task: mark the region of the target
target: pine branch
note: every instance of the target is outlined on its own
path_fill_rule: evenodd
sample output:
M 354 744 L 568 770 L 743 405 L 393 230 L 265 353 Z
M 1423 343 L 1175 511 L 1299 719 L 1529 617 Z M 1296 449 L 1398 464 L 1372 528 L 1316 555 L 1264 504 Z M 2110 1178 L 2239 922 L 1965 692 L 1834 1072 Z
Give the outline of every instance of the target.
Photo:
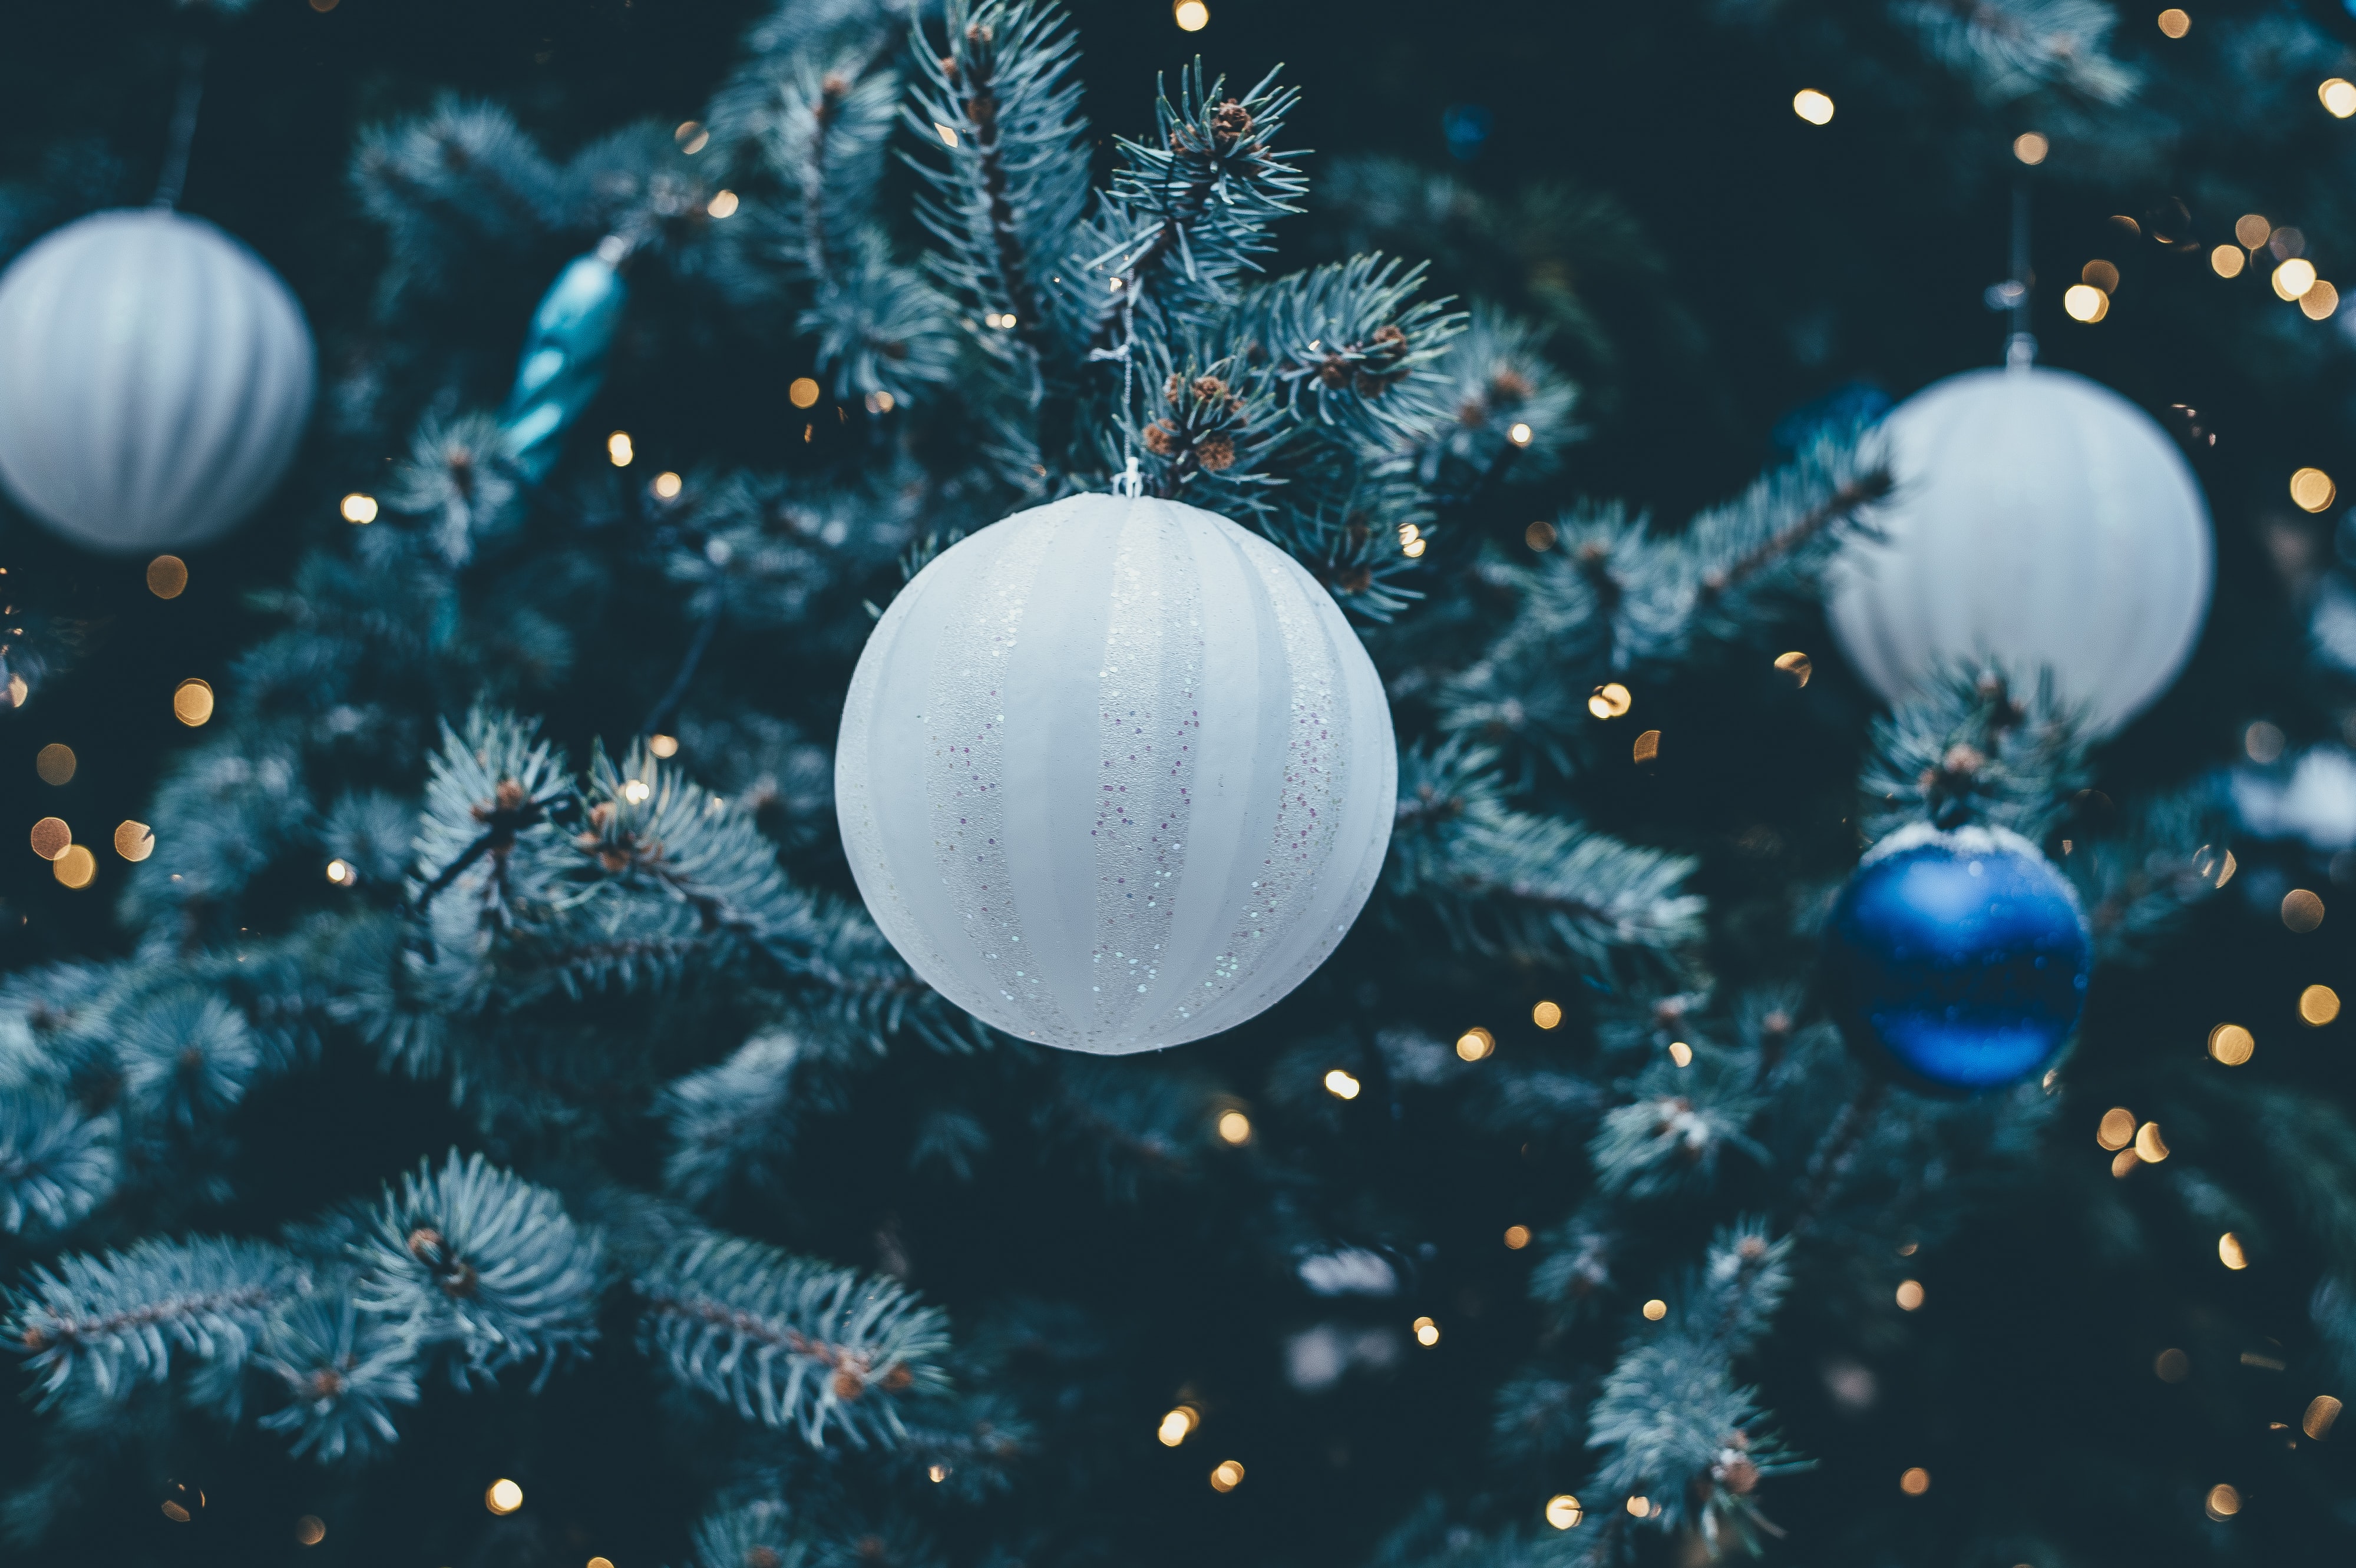
M 249 1358 L 271 1312 L 300 1292 L 300 1280 L 288 1253 L 264 1243 L 193 1237 L 180 1243 L 149 1239 L 102 1255 L 71 1255 L 34 1270 L 28 1286 L 8 1292 L 0 1336 L 27 1360 L 48 1409 L 74 1391 L 103 1400 L 120 1398 L 136 1381 L 162 1381 L 171 1371 L 174 1353 L 233 1372 Z
M 596 1337 L 595 1316 L 604 1271 L 600 1241 L 571 1221 L 555 1194 L 487 1164 L 479 1154 L 464 1159 L 454 1149 L 438 1173 L 423 1166 L 387 1196 L 370 1228 L 350 1249 L 364 1271 L 354 1290 L 361 1312 L 399 1326 L 404 1336 L 424 1349 L 450 1351 L 453 1374 L 462 1382 L 520 1363 L 539 1360 L 536 1390 L 562 1356 L 582 1353 Z
M 890 1281 L 812 1263 L 755 1243 L 709 1235 L 684 1244 L 637 1280 L 636 1289 L 645 1304 L 641 1335 L 680 1382 L 729 1403 L 744 1417 L 774 1428 L 794 1428 L 811 1446 L 822 1446 L 830 1426 L 859 1448 L 904 1439 L 903 1396 L 939 1391 L 947 1382 L 940 1360 L 948 1347 L 944 1318 Z

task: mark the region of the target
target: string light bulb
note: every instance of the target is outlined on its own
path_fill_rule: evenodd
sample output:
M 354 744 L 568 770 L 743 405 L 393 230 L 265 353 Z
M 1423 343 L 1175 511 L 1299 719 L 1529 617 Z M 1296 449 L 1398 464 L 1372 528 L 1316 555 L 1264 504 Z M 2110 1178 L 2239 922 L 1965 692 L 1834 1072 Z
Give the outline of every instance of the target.
M 178 597 L 187 586 L 188 573 L 185 563 L 178 556 L 165 554 L 154 558 L 145 568 L 145 582 L 151 592 L 160 599 L 170 600 Z
M 1233 1147 L 1242 1147 L 1251 1139 L 1252 1126 L 1248 1115 L 1240 1110 L 1229 1109 L 1221 1114 L 1215 1124 L 1216 1135 L 1226 1143 Z
M 1329 1093 L 1345 1101 L 1355 1099 L 1360 1093 L 1362 1086 L 1358 1079 L 1344 1070 L 1338 1068 L 1328 1071 L 1323 1081 L 1324 1087 Z
M 2158 28 L 2169 39 L 2181 39 L 2190 31 L 2191 22 L 2188 13 L 2179 7 L 2170 7 L 2159 13 L 2157 21 Z
M 145 861 L 153 853 L 155 842 L 151 828 L 145 823 L 128 819 L 119 824 L 112 836 L 113 848 L 122 859 L 134 862 Z
M 1795 93 L 1792 101 L 1793 112 L 1810 124 L 1820 126 L 1829 123 L 1835 113 L 1835 103 L 1829 96 L 1815 89 L 1804 89 Z
M 2324 108 L 2335 118 L 2347 119 L 2356 114 L 2356 84 L 2344 79 L 2334 77 L 2320 82 L 2318 91 L 2319 99 Z
M 1440 1330 L 1435 1320 L 1428 1316 L 1415 1317 L 1411 1326 L 1414 1338 L 1422 1346 L 1429 1348 L 1435 1346 L 1440 1339 Z
M 484 1494 L 485 1505 L 487 1510 L 496 1515 L 505 1516 L 518 1511 L 523 1504 L 524 1493 L 520 1486 L 511 1479 L 502 1477 L 493 1481 Z
M 1910 1278 L 1901 1282 L 1894 1293 L 1895 1303 L 1901 1309 L 1911 1313 L 1917 1310 L 1923 1305 L 1926 1296 L 1924 1287 L 1919 1281 Z
M 1181 31 L 1198 32 L 1206 27 L 1210 17 L 1208 6 L 1203 0 L 1176 0 L 1172 8 L 1173 20 Z
M 352 493 L 345 496 L 339 504 L 339 513 L 347 522 L 355 525 L 366 525 L 374 521 L 379 514 L 379 505 L 372 496 L 360 493 Z
M 706 209 L 710 217 L 715 219 L 724 219 L 736 212 L 740 205 L 739 197 L 731 190 L 723 188 L 715 193 L 707 204 Z
M 2248 1259 L 2243 1243 L 2234 1232 L 2229 1231 L 2221 1234 L 2217 1243 L 2217 1252 L 2221 1262 L 2228 1270 L 2237 1272 L 2247 1269 Z
M 172 705 L 176 718 L 187 727 L 198 727 L 209 721 L 214 710 L 214 694 L 209 683 L 199 677 L 191 677 L 179 683 L 173 693 Z
M 1559 1005 L 1549 999 L 1541 999 L 1532 1008 L 1532 1021 L 1540 1029 L 1550 1030 L 1559 1026 L 1563 1017 L 1563 1011 Z
M 1494 1052 L 1495 1046 L 1494 1036 L 1486 1029 L 1476 1026 L 1464 1031 L 1455 1042 L 1456 1054 L 1465 1062 L 1475 1062 L 1485 1059 Z
M 1231 1459 L 1223 1461 L 1214 1467 L 1209 1476 L 1210 1484 L 1215 1490 L 1224 1494 L 1234 1490 L 1245 1477 L 1245 1468 L 1239 1462 Z
M 1156 1435 L 1162 1445 L 1173 1448 L 1182 1445 L 1199 1424 L 1199 1413 L 1192 1406 L 1181 1404 L 1169 1411 L 1161 1420 Z
M 1557 1530 L 1567 1530 L 1576 1527 L 1583 1519 L 1583 1511 L 1577 1497 L 1565 1493 L 1552 1496 L 1544 1506 L 1544 1516 L 1547 1523 Z
M 2323 985 L 2310 985 L 2300 993 L 2297 1005 L 2301 1019 L 2311 1027 L 2320 1027 L 2336 1019 L 2340 1010 L 2340 1001 L 2333 988 Z
M 2050 155 L 2051 145 L 2050 139 L 2037 131 L 2023 132 L 2013 140 L 2012 148 L 2015 156 L 2022 164 L 2032 166 L 2041 165 Z
M 2272 286 L 2279 297 L 2286 301 L 2297 301 L 2313 286 L 2318 277 L 2317 270 L 2312 262 L 2300 256 L 2293 256 L 2276 265 L 2271 276 Z
M 1647 1321 L 1658 1322 L 1665 1318 L 1667 1313 L 1667 1306 L 1665 1300 L 1657 1297 L 1646 1301 L 1643 1306 L 1642 1314 Z
M 2207 1045 L 2209 1054 L 2222 1065 L 2238 1066 L 2248 1061 L 2255 1051 L 2253 1032 L 2237 1023 L 2220 1023 L 2210 1031 Z
M 337 886 L 348 886 L 354 880 L 353 869 L 348 862 L 339 858 L 328 861 L 325 873 L 327 880 Z
M 1531 1232 L 1527 1225 L 1515 1224 L 1507 1227 L 1504 1234 L 1504 1244 L 1510 1250 L 1519 1251 L 1527 1247 L 1531 1239 Z

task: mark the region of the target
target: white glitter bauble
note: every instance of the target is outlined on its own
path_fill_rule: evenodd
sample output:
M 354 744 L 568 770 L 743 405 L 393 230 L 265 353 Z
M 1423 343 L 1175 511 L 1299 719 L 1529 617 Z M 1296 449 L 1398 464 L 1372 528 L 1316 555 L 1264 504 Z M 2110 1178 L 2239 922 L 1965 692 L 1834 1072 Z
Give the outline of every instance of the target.
M 1883 539 L 1854 539 L 1828 577 L 1830 623 L 1847 656 L 1889 701 L 1903 701 L 1940 661 L 1993 655 L 2027 676 L 2050 667 L 2062 696 L 2088 708 L 2096 731 L 2114 730 L 2154 700 L 2171 682 L 2196 642 L 2209 603 L 2213 561 L 2210 518 L 2197 481 L 2172 439 L 2136 406 L 2089 379 L 2068 372 L 2028 368 L 1969 371 L 1937 382 L 1902 403 L 1886 421 L 1896 494 L 1869 517 Z
M 852 870 L 875 923 L 920 976 L 955 1003 L 1001 1030 L 1049 1045 L 1106 1054 L 1163 1048 L 1234 1027 L 1291 992 L 1334 948 L 1367 899 L 1381 867 L 1396 810 L 1398 757 L 1385 695 L 1369 656 L 1328 593 L 1288 554 L 1215 514 L 1165 500 L 1087 494 L 1018 514 L 958 543 L 926 566 L 895 598 L 867 643 L 850 686 L 835 763 L 839 819 Z
M 76 543 L 124 553 L 200 544 L 223 533 L 262 501 L 294 456 L 314 394 L 314 347 L 299 306 L 278 277 L 249 250 L 209 223 L 164 208 L 101 211 L 47 235 L 0 274 L 0 481 L 27 510 Z

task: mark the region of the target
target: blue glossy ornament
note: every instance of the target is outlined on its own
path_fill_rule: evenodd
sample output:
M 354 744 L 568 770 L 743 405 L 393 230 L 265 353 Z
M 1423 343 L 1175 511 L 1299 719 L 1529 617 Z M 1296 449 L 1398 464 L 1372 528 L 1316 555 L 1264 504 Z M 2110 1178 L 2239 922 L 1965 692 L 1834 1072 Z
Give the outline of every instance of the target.
M 2043 1069 L 2072 1035 L 2083 1008 L 2091 966 L 2091 935 L 2074 891 L 2057 868 L 2029 841 L 2002 828 L 1968 827 L 1944 832 L 1923 824 L 1890 836 L 1867 855 L 1841 893 L 1824 934 L 1825 994 L 1851 1046 L 1874 1056 L 1917 1087 L 1969 1093 L 2008 1085 Z
M 573 259 L 550 288 L 534 312 L 512 389 L 500 416 L 516 467 L 534 485 L 543 480 L 558 455 L 563 435 L 599 390 L 627 291 L 609 252 L 617 248 L 610 240 L 594 252 Z

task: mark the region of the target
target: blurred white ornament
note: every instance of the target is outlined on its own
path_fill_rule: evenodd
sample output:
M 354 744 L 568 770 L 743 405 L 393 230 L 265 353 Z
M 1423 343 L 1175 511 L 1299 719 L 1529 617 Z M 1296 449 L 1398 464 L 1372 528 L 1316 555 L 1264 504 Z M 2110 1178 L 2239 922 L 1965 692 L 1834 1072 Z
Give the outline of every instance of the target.
M 2339 746 L 2324 745 L 2305 752 L 2288 770 L 2241 768 L 2233 773 L 2231 783 L 2233 803 L 2244 827 L 2258 837 L 2274 839 L 2300 838 L 2318 849 L 2335 850 L 2356 847 L 2356 758 Z
M 249 250 L 209 223 L 161 208 L 102 211 L 45 236 L 0 273 L 0 481 L 27 510 L 76 543 L 122 553 L 200 544 L 223 533 L 262 502 L 290 463 L 307 417 L 315 385 L 313 344 L 299 306 L 278 277 Z
M 1383 688 L 1361 643 L 1326 592 L 1288 554 L 1215 514 L 1170 501 L 1087 494 L 1021 513 L 959 542 L 926 566 L 895 598 L 869 640 L 851 679 L 836 757 L 838 816 L 852 871 L 876 924 L 920 976 L 950 1000 L 1006 1032 L 1051 1045 L 1110 1055 L 1173 1045 L 1233 1027 L 1272 1005 L 1319 966 L 1362 909 L 1380 869 L 1396 809 L 1397 751 Z
M 2190 653 L 2206 614 L 2212 577 L 2211 525 L 2197 480 L 2173 442 L 2146 413 L 2108 389 L 2072 373 L 2023 366 L 1968 372 L 1936 382 L 1898 407 L 1884 423 L 1896 492 L 1870 516 L 1882 539 L 1854 539 L 1827 576 L 1831 626 L 1848 658 L 1890 702 L 1902 702 L 1943 662 L 1991 656 L 2027 676 L 2050 667 L 2063 696 L 2087 709 L 2096 733 L 2120 727 L 2164 691 Z

